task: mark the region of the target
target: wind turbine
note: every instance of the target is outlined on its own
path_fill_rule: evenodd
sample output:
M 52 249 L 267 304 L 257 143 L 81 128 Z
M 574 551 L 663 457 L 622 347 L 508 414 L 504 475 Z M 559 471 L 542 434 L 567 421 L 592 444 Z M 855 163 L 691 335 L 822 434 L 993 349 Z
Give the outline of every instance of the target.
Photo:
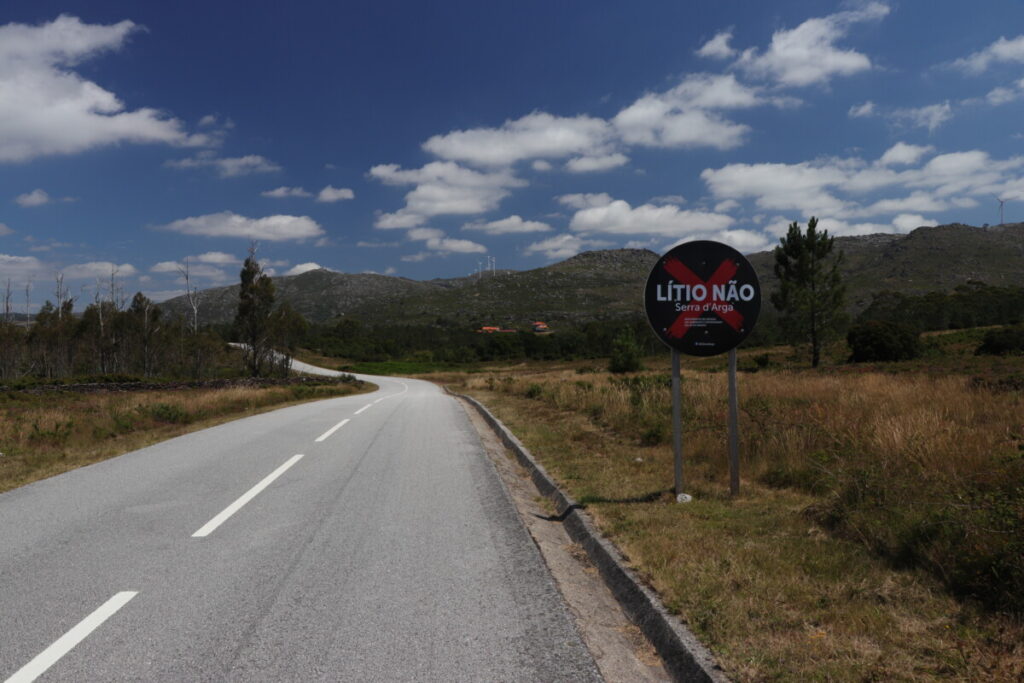
M 1004 205 L 1006 200 L 998 197 L 999 196 L 993 195 L 999 203 L 1000 222 L 999 225 L 1003 225 L 1004 221 Z

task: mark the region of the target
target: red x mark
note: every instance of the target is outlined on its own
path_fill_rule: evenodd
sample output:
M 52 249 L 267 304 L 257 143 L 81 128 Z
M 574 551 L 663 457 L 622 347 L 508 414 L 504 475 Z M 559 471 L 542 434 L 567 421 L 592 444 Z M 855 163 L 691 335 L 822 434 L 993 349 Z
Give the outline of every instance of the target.
M 718 304 L 721 309 L 730 305 L 727 301 L 713 297 L 714 285 L 725 286 L 737 271 L 737 266 L 733 260 L 728 258 L 722 261 L 712 276 L 705 282 L 674 256 L 664 262 L 664 269 L 681 284 L 688 285 L 692 288 L 696 285 L 705 285 L 709 298 L 702 303 L 709 304 Z M 672 337 L 681 339 L 692 327 L 693 321 L 702 316 L 704 311 L 683 311 L 668 329 L 667 334 Z M 731 311 L 715 309 L 714 313 L 737 332 L 743 323 L 743 316 L 734 307 Z

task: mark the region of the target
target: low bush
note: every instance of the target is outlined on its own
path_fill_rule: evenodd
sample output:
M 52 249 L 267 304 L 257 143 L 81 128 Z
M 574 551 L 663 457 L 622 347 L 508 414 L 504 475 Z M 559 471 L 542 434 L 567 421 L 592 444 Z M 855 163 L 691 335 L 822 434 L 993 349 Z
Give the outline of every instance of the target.
M 1024 325 L 1004 327 L 987 332 L 981 344 L 976 351 L 976 355 L 1004 355 L 1024 353 Z
M 847 341 L 852 353 L 850 358 L 851 362 L 887 362 L 909 360 L 918 357 L 922 350 L 919 333 L 901 324 L 885 321 L 869 321 L 852 326 L 848 333 Z
M 179 405 L 168 403 L 156 403 L 139 409 L 145 414 L 156 421 L 172 424 L 187 424 L 193 420 L 193 416 Z
M 614 340 L 612 344 L 612 350 L 608 368 L 610 372 L 619 374 L 638 371 L 644 369 L 641 360 L 641 350 L 637 343 L 632 329 L 628 328 L 622 331 Z

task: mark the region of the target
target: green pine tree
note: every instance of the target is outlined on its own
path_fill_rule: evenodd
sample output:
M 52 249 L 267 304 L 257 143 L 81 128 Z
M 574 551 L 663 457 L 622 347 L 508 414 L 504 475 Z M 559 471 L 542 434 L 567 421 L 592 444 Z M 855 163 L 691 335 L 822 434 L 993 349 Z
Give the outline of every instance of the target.
M 271 315 L 274 307 L 275 287 L 270 277 L 264 273 L 255 256 L 256 250 L 255 245 L 250 247 L 248 256 L 243 265 L 240 275 L 239 303 L 234 323 L 236 337 L 246 346 L 243 353 L 247 370 L 254 377 L 263 376 L 273 368 L 273 356 Z
M 829 236 L 827 231 L 817 232 L 817 217 L 811 217 L 804 233 L 797 222 L 793 222 L 774 251 L 775 261 L 774 271 L 779 280 L 779 290 L 771 294 L 771 302 L 780 313 L 782 326 L 790 340 L 795 343 L 810 343 L 812 367 L 818 367 L 823 344 L 840 333 L 847 319 L 844 309 L 845 291 L 839 270 L 843 253 L 833 254 L 834 238 Z

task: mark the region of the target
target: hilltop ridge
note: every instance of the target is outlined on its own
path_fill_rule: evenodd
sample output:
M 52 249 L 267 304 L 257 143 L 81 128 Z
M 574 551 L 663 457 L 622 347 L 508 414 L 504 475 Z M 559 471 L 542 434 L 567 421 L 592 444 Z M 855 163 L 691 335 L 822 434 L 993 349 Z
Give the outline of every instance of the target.
M 586 251 L 550 265 L 523 271 L 505 270 L 473 276 L 422 281 L 375 274 L 352 274 L 320 269 L 292 276 L 274 277 L 278 297 L 311 321 L 320 322 L 340 316 L 354 317 L 370 324 L 401 322 L 432 323 L 440 320 L 467 325 L 489 320 L 494 324 L 522 324 L 530 320 L 569 321 L 577 322 L 642 313 L 642 287 L 659 254 L 644 248 Z M 981 228 L 960 224 L 918 228 L 908 234 L 879 234 L 836 238 L 836 247 L 845 253 L 842 267 L 850 308 L 855 312 L 867 307 L 874 291 L 898 290 L 906 294 L 947 291 L 972 279 L 994 285 L 1024 285 L 1024 223 Z M 204 323 L 230 323 L 237 307 L 237 285 L 203 290 L 200 314 Z M 771 250 L 748 255 L 766 294 L 776 287 Z M 184 296 L 160 304 L 173 313 L 186 311 Z

